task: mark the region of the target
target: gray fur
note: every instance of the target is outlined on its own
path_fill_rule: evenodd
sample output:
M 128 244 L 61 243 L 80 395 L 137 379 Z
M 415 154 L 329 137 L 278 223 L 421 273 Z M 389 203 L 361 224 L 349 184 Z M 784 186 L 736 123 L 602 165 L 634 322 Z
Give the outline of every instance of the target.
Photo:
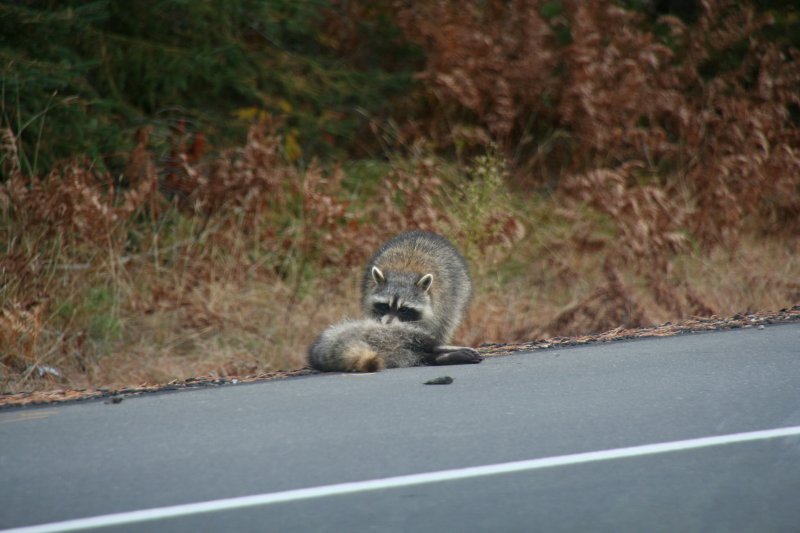
M 401 234 L 386 242 L 367 263 L 362 279 L 362 308 L 365 316 L 380 320 L 383 316 L 374 309 L 374 302 L 379 299 L 388 303 L 401 302 L 422 311 L 422 317 L 418 324 L 441 344 L 447 344 L 463 318 L 471 297 L 472 285 L 466 262 L 461 254 L 446 238 L 430 232 L 414 231 Z M 373 273 L 373 267 L 377 267 L 384 278 L 383 282 L 378 281 Z M 433 277 L 431 283 L 426 287 L 426 275 Z
M 360 320 L 348 320 L 332 326 L 325 330 L 310 347 L 308 356 L 311 366 L 322 371 L 346 371 L 351 370 L 342 366 L 343 354 L 346 348 L 354 343 L 363 342 L 380 355 L 386 368 L 417 366 L 424 363 L 425 356 L 433 356 L 436 345 L 435 340 L 421 329 L 410 323 L 398 322 L 383 324 L 371 319 Z
M 362 282 L 362 307 L 366 319 L 344 321 L 325 330 L 309 348 L 308 359 L 311 366 L 322 371 L 372 371 L 387 368 L 415 366 L 422 364 L 442 365 L 479 363 L 482 359 L 475 349 L 457 346 L 448 346 L 448 342 L 466 312 L 471 296 L 471 283 L 465 259 L 448 240 L 431 232 L 415 231 L 401 234 L 386 242 L 365 266 Z

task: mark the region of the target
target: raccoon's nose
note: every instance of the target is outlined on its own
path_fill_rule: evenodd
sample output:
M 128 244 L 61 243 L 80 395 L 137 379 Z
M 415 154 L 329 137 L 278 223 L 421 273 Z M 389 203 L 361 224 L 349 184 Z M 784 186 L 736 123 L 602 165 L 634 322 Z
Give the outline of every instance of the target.
M 394 321 L 396 317 L 390 314 L 385 314 L 387 315 L 382 316 L 380 320 L 381 323 L 385 325 L 390 324 Z

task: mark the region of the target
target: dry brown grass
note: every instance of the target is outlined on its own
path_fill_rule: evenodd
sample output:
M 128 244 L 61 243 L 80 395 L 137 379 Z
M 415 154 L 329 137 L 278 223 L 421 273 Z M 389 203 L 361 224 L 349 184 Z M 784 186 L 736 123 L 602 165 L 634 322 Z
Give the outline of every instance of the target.
M 461 193 L 444 181 L 451 179 L 431 157 L 396 165 L 378 185 L 369 202 L 355 197 L 343 186 L 344 174 L 337 166 L 326 170 L 315 164 L 304 170 L 283 162 L 279 154 L 280 140 L 263 124 L 254 126 L 245 146 L 204 162 L 192 156 L 191 143 L 177 141 L 170 160 L 157 166 L 146 149 L 147 132 L 140 133 L 140 145 L 131 156 L 122 185 L 83 162 L 70 162 L 41 178 L 16 172 L 0 189 L 3 206 L 2 313 L 0 317 L 0 365 L 4 390 L 46 388 L 66 383 L 74 387 L 163 381 L 200 374 L 233 375 L 303 366 L 306 347 L 318 331 L 347 314 L 357 314 L 357 269 L 384 239 L 404 229 L 420 228 L 466 234 L 449 205 L 474 206 L 469 219 L 487 228 L 465 239 L 480 254 L 504 246 L 520 226 L 498 206 L 483 205 L 483 195 L 502 186 L 496 179 Z
M 566 177 L 556 197 L 522 200 L 505 188 L 502 160 L 492 155 L 477 159 L 461 178 L 431 157 L 396 165 L 377 187 L 374 201 L 366 202 L 348 193 L 341 170 L 324 171 L 316 165 L 302 172 L 276 160 L 274 174 L 263 181 L 264 199 L 252 200 L 252 188 L 243 188 L 230 197 L 218 190 L 213 210 L 203 201 L 205 177 L 231 163 L 186 164 L 182 181 L 196 180 L 180 199 L 167 190 L 134 185 L 125 193 L 115 193 L 106 178 L 76 164 L 41 181 L 20 176 L 2 189 L 9 199 L 5 224 L 0 345 L 4 391 L 65 387 L 122 386 L 167 382 L 196 375 L 235 376 L 303 366 L 305 349 L 319 330 L 345 316 L 357 316 L 359 266 L 381 241 L 397 231 L 420 227 L 446 233 L 455 240 L 471 260 L 477 288 L 472 312 L 459 333 L 459 340 L 471 344 L 594 332 L 621 326 L 632 327 L 685 317 L 779 307 L 800 300 L 798 239 L 762 237 L 752 232 L 738 240 L 738 246 L 705 251 L 692 244 L 685 229 L 687 208 L 677 211 L 659 187 L 637 184 L 619 171 L 598 171 Z M 254 135 L 247 147 L 222 157 L 247 159 L 249 150 L 266 150 L 260 143 L 278 142 Z M 64 217 L 48 217 L 34 203 L 42 202 Z M 244 164 L 239 167 L 243 179 L 252 179 Z
M 627 180 L 655 180 L 661 186 L 667 177 L 670 185 L 659 194 L 675 197 L 677 187 L 690 196 L 694 205 L 685 213 L 687 228 L 706 247 L 737 239 L 748 217 L 756 216 L 792 233 L 800 230 L 800 200 L 796 177 L 800 172 L 800 129 L 795 116 L 800 108 L 800 50 L 783 48 L 763 37 L 772 20 L 746 3 L 718 0 L 703 2 L 698 22 L 690 27 L 675 17 L 662 17 L 658 22 L 666 35 L 655 35 L 641 13 L 623 9 L 610 0 L 591 2 L 530 0 L 467 2 L 442 1 L 425 3 L 401 2 L 397 19 L 409 36 L 427 50 L 428 65 L 421 75 L 431 118 L 423 130 L 442 144 L 483 147 L 497 141 L 522 169 L 537 169 L 517 180 L 524 184 L 560 181 L 563 174 L 595 169 L 593 174 L 620 174 Z M 558 129 L 545 134 L 537 130 L 538 124 L 556 124 Z M 630 169 L 639 166 L 639 176 L 631 176 Z
M 800 302 L 800 127 L 789 111 L 800 104 L 800 53 L 762 41 L 758 29 L 769 23 L 731 2 L 705 2 L 699 23 L 691 28 L 670 17 L 661 22 L 671 30 L 672 48 L 642 28 L 640 16 L 607 2 L 563 2 L 564 13 L 546 19 L 541 1 L 517 0 L 510 2 L 434 2 L 398 9 L 398 21 L 428 48 L 429 63 L 421 78 L 431 120 L 408 129 L 410 137 L 481 154 L 465 166 L 446 164 L 419 143 L 403 147 L 412 155 L 393 161 L 379 181 L 352 186 L 359 178 L 334 165 L 312 164 L 305 169 L 286 161 L 275 125 L 266 120 L 252 128 L 243 146 L 203 158 L 204 137 L 177 126 L 169 158 L 156 161 L 149 149 L 148 130 L 142 130 L 122 177 L 101 173 L 87 161 L 66 162 L 45 176 L 26 176 L 19 168 L 15 132 L 4 130 L 0 147 L 7 180 L 0 184 L 0 384 L 3 391 L 165 382 L 194 375 L 234 376 L 303 366 L 306 345 L 328 324 L 358 313 L 357 269 L 382 241 L 400 231 L 419 228 L 445 233 L 464 251 L 471 263 L 477 289 L 471 314 L 458 333 L 460 343 L 504 342 L 642 326 L 689 317 L 783 308 Z M 708 57 L 744 40 L 750 44 L 735 68 L 707 74 Z M 530 121 L 539 117 L 563 127 L 550 137 L 568 140 L 554 150 L 546 138 L 533 150 Z M 532 184 L 554 184 L 547 194 L 530 192 Z M 572 32 L 569 44 L 555 38 L 566 27 Z
M 569 247 L 553 248 L 531 260 L 529 270 L 501 286 L 490 289 L 480 285 L 469 319 L 459 334 L 470 343 L 523 341 L 560 336 L 574 336 L 607 331 L 621 326 L 627 328 L 646 327 L 693 317 L 730 316 L 740 313 L 780 309 L 800 302 L 800 242 L 770 239 L 751 235 L 744 237 L 735 251 L 718 249 L 710 254 L 683 253 L 672 257 L 668 286 L 686 307 L 682 312 L 661 303 L 648 279 L 633 268 L 620 265 L 613 273 L 606 272 L 610 259 L 606 253 L 582 251 Z M 689 287 L 693 298 L 705 305 L 704 313 L 691 312 L 692 301 L 685 296 Z

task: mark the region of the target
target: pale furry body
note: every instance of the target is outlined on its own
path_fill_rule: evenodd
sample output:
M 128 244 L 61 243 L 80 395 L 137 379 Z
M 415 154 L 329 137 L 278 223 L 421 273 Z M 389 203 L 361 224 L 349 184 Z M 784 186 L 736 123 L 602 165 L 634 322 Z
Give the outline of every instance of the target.
M 477 363 L 482 360 L 475 349 L 440 345 L 435 339 L 414 323 L 404 322 L 394 322 L 386 324 L 370 319 L 345 320 L 326 329 L 309 349 L 308 359 L 312 367 L 322 371 L 372 372 L 387 368 L 418 366 L 424 364 L 435 365 Z
M 478 363 L 482 359 L 473 348 L 446 345 L 463 317 L 471 297 L 471 284 L 466 263 L 460 253 L 444 237 L 428 232 L 415 231 L 401 234 L 386 242 L 366 265 L 362 282 L 362 306 L 366 319 L 345 321 L 327 328 L 309 349 L 308 360 L 312 367 L 324 371 L 344 371 L 367 372 L 388 368 L 414 366 L 422 364 L 457 364 Z

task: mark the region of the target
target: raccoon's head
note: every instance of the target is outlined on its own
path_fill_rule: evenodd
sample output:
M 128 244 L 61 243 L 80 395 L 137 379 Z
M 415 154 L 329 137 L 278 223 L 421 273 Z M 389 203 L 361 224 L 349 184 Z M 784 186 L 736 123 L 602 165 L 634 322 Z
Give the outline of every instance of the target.
M 403 322 L 417 322 L 429 318 L 433 313 L 430 294 L 430 290 L 433 282 L 433 275 L 429 273 L 421 276 L 417 274 L 391 271 L 385 274 L 378 267 L 372 266 L 371 274 L 374 285 L 366 300 L 367 314 L 384 324 L 388 324 L 396 321 Z

